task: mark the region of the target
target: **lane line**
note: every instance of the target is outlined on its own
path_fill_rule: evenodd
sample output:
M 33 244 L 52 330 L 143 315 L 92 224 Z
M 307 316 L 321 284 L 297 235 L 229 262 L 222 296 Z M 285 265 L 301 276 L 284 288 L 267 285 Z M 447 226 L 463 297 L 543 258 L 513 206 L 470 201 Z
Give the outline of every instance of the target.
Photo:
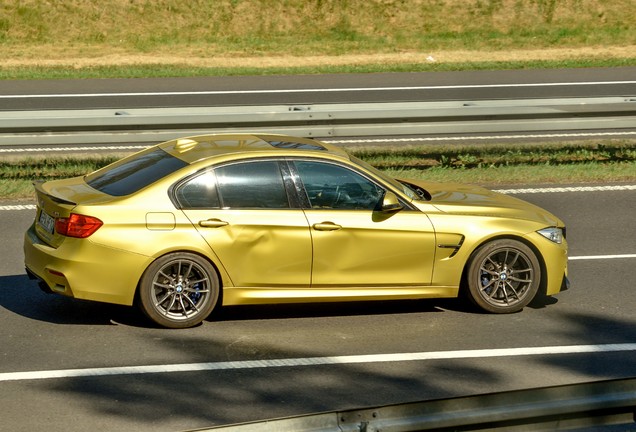
M 616 191 L 625 191 L 636 190 L 636 185 L 608 185 L 606 186 L 584 186 L 562 187 L 532 188 L 508 189 L 494 189 L 493 191 L 505 194 L 523 194 L 546 193 L 580 192 Z
M 96 93 L 68 94 L 42 94 L 0 95 L 0 99 L 21 99 L 44 98 L 75 98 L 98 97 L 176 96 L 185 95 L 195 95 L 270 94 L 309 93 L 352 92 L 393 91 L 436 90 L 485 88 L 523 88 L 569 86 L 591 86 L 636 84 L 636 81 L 590 81 L 588 82 L 570 82 L 491 84 L 457 85 L 378 87 L 321 88 L 293 89 L 227 90 L 193 91 L 147 92 Z
M 468 135 L 458 136 L 436 137 L 389 138 L 353 139 L 345 139 L 339 140 L 323 139 L 322 141 L 334 144 L 362 144 L 385 143 L 413 143 L 424 142 L 447 141 L 462 141 L 508 139 L 545 138 L 567 138 L 590 137 L 636 136 L 636 131 L 617 131 L 615 132 L 593 132 L 571 133 L 554 133 L 532 134 L 494 135 L 488 135 L 472 136 Z
M 571 261 L 576 260 L 592 260 L 615 259 L 623 259 L 636 258 L 636 254 L 621 254 L 617 255 L 601 255 L 579 256 L 572 256 L 567 259 Z
M 142 150 L 151 146 L 147 145 L 109 145 L 107 146 L 77 146 L 55 147 L 40 147 L 8 148 L 0 148 L 0 153 L 19 153 L 24 152 L 29 153 L 52 152 L 84 151 L 89 151 L 104 150 L 108 151 L 115 150 Z
M 619 344 L 585 345 L 536 347 L 497 349 L 464 350 L 454 351 L 383 354 L 277 359 L 175 364 L 76 369 L 0 373 L 0 382 L 37 380 L 61 378 L 73 378 L 163 373 L 236 370 L 242 369 L 321 366 L 330 365 L 347 365 L 352 364 L 420 361 L 437 360 L 532 356 L 539 355 L 559 355 L 592 353 L 603 353 L 636 351 L 636 343 Z

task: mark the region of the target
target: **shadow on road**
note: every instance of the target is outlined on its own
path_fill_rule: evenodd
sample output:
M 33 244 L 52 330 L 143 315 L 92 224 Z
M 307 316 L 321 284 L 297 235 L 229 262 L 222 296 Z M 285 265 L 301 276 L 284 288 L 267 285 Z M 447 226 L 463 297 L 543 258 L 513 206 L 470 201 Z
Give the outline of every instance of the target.
M 115 322 L 122 322 L 131 325 L 148 325 L 135 308 L 80 300 L 70 298 L 55 294 L 48 294 L 40 290 L 36 282 L 31 280 L 25 275 L 0 276 L 0 306 L 14 313 L 27 318 L 55 324 L 98 325 L 111 325 Z
M 75 299 L 56 294 L 49 294 L 40 290 L 36 282 L 31 280 L 25 275 L 0 276 L 0 306 L 19 315 L 32 319 L 56 324 L 99 325 L 121 324 L 138 327 L 154 327 L 137 308 Z M 442 312 L 446 310 L 465 313 L 480 313 L 463 299 L 425 299 L 423 300 L 408 300 L 345 302 L 305 304 L 254 305 L 218 307 L 207 321 L 239 321 L 257 319 L 280 319 L 306 317 L 320 317 L 403 314 L 429 312 Z

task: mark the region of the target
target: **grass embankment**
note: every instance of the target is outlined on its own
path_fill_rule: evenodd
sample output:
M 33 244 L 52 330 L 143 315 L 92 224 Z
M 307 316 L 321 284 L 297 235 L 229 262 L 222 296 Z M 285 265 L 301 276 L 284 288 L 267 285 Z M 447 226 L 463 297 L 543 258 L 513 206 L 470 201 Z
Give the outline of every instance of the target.
M 273 73 L 302 73 L 523 68 L 579 66 L 636 65 L 636 28 L 627 17 L 636 16 L 636 3 L 632 0 L 405 0 L 233 0 L 205 1 L 157 0 L 153 1 L 125 0 L 44 2 L 36 0 L 0 1 L 0 78 L 97 77 L 222 75 Z
M 619 182 L 636 180 L 636 142 L 627 140 L 609 140 L 602 143 L 557 143 L 549 145 L 498 145 L 452 148 L 435 146 L 350 148 L 350 152 L 395 177 L 482 184 L 487 186 L 538 183 Z M 33 197 L 32 181 L 37 180 L 49 180 L 86 174 L 118 159 L 121 155 L 75 157 L 69 156 L 53 156 L 32 158 L 14 158 L 0 161 L 0 196 L 7 200 L 25 200 Z

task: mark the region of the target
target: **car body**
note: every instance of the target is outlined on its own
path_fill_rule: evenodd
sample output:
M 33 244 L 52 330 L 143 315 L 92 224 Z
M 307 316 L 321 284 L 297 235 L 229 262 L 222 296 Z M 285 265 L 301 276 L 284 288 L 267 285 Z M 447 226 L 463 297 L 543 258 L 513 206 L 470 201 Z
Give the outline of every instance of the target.
M 44 290 L 82 299 L 128 305 L 138 304 L 148 317 L 164 327 L 189 327 L 203 321 L 217 305 L 457 297 L 462 292 L 486 312 L 509 313 L 522 309 L 539 291 L 551 296 L 567 285 L 567 246 L 564 223 L 547 211 L 526 202 L 476 186 L 392 179 L 337 147 L 316 140 L 279 135 L 233 135 L 208 135 L 171 140 L 136 153 L 86 176 L 35 184 L 37 205 L 36 219 L 24 237 L 25 264 L 28 274 L 38 279 Z

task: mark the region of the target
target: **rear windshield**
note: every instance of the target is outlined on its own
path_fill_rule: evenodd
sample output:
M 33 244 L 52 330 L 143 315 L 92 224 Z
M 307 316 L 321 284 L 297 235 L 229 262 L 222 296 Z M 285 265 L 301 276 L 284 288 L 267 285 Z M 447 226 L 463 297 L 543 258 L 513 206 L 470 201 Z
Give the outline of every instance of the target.
M 122 196 L 134 193 L 173 172 L 187 165 L 184 161 L 174 157 L 159 148 L 150 151 L 137 154 L 87 176 L 86 181 L 89 186 L 102 192 L 114 196 Z

